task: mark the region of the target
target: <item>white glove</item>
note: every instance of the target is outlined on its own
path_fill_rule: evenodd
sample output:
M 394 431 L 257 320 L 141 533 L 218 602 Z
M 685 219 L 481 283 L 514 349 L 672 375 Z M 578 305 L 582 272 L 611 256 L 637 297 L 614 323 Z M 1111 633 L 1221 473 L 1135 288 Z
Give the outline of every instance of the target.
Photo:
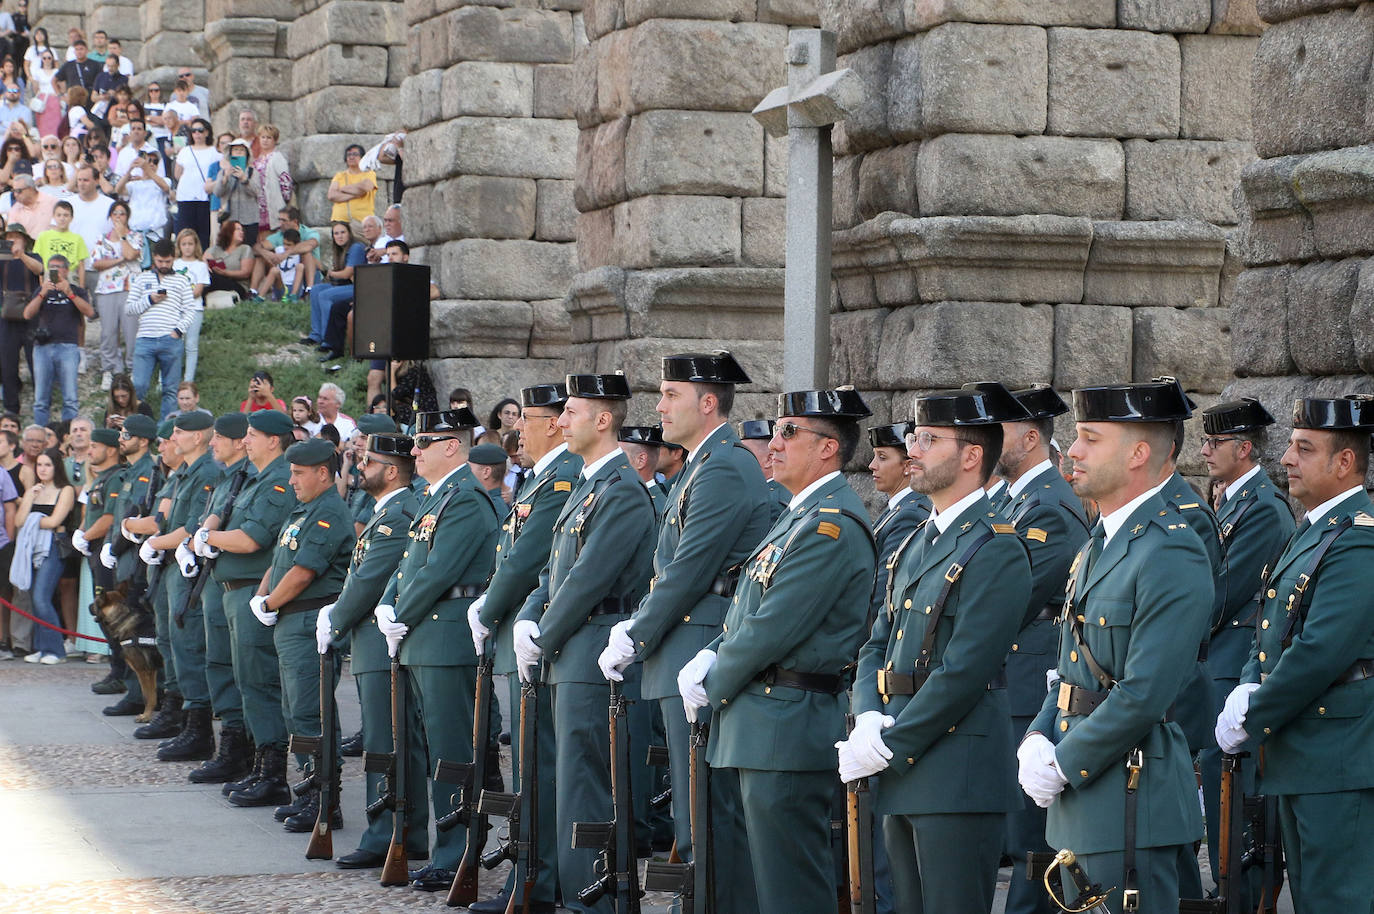
M 610 630 L 608 644 L 599 657 L 598 664 L 606 679 L 617 682 L 623 681 L 623 670 L 635 657 L 635 646 L 629 631 L 631 620 L 627 619 L 618 623 Z
M 1047 693 L 1055 690 L 1061 679 L 1057 668 L 1053 667 L 1046 670 L 1046 687 Z
M 486 594 L 481 594 L 469 606 L 467 612 L 467 618 L 476 655 L 480 657 L 484 654 L 486 640 L 492 632 L 479 620 L 480 612 L 485 602 Z
M 533 670 L 543 657 L 543 648 L 535 642 L 540 635 L 538 624 L 531 620 L 517 620 L 512 629 L 514 650 L 517 660 L 517 671 L 522 682 L 531 682 Z
M 895 724 L 895 719 L 878 711 L 868 711 L 858 716 L 848 739 L 835 743 L 838 755 L 841 778 L 846 783 L 886 770 L 893 753 L 881 739 L 881 731 Z
M 141 542 L 142 538 L 137 534 L 130 532 L 127 527 L 128 518 L 123 521 L 121 521 L 120 528 L 121 535 L 128 541 L 136 544 Z
M 84 530 L 76 529 L 72 534 L 71 541 L 74 549 L 83 555 L 89 557 L 90 555 L 90 545 L 84 534 Z
M 160 551 L 153 548 L 149 542 L 145 541 L 139 548 L 139 559 L 149 566 L 161 564 L 162 560 L 162 555 Z
M 194 578 L 198 567 L 195 556 L 188 545 L 188 541 L 184 541 L 175 549 L 175 559 L 184 578 Z
M 702 684 L 717 660 L 716 652 L 703 648 L 680 671 L 677 677 L 678 688 L 683 701 L 685 714 L 689 722 L 696 722 L 698 709 L 706 707 L 710 702 Z
M 213 547 L 208 543 L 208 537 L 211 531 L 205 529 L 201 529 L 195 534 L 193 548 L 195 553 L 204 558 L 213 558 L 219 555 L 221 550 Z
M 270 627 L 275 626 L 278 620 L 277 613 L 266 610 L 266 603 L 267 599 L 266 595 L 256 595 L 250 599 L 250 609 L 259 622 L 265 626 Z
M 374 614 L 378 628 L 382 633 L 387 643 L 389 657 L 395 657 L 401 641 L 408 633 L 409 629 L 407 625 L 396 621 L 394 606 L 383 604 L 376 607 Z
M 1043 734 L 1035 733 L 1026 737 L 1018 748 L 1017 755 L 1019 761 L 1018 780 L 1024 792 L 1042 808 L 1048 807 L 1068 783 L 1058 765 L 1054 746 Z
M 322 655 L 327 653 L 332 643 L 332 623 L 329 615 L 336 604 L 330 603 L 319 610 L 316 623 L 316 640 L 318 653 Z
M 1235 687 L 1227 697 L 1224 706 L 1217 719 L 1217 729 L 1237 730 L 1242 728 L 1246 718 L 1251 695 L 1260 685 L 1253 683 L 1242 683 Z
M 107 541 L 102 547 L 99 553 L 100 563 L 107 569 L 114 570 L 117 564 L 118 559 L 114 556 L 111 543 Z

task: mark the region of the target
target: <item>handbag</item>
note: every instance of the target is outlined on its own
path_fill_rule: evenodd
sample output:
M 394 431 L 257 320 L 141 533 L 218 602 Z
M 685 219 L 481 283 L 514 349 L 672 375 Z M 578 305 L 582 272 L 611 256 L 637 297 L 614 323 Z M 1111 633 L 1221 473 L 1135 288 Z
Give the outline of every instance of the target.
M 0 319 L 19 322 L 25 320 L 23 312 L 31 296 L 26 295 L 22 290 L 4 290 L 2 304 L 0 304 Z
M 39 94 L 35 96 L 28 101 L 28 107 L 33 111 L 37 113 L 41 113 L 46 109 L 48 96 Z

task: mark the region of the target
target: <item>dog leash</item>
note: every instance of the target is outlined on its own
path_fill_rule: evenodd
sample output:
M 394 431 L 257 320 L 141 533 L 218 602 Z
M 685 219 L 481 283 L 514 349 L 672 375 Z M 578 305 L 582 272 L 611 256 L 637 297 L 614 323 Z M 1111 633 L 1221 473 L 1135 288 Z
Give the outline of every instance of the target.
M 79 638 L 106 644 L 110 643 L 104 638 L 68 630 L 38 618 L 20 609 L 5 599 L 0 598 L 0 605 L 39 625 L 69 637 Z

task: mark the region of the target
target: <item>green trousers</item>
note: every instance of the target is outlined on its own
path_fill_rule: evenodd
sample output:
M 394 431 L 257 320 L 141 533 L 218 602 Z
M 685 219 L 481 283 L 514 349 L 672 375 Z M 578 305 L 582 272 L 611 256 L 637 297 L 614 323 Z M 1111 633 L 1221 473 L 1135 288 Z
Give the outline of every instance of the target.
M 371 753 L 388 753 L 393 751 L 391 695 L 391 677 L 389 672 L 368 672 L 354 675 L 360 696 L 364 751 Z M 426 757 L 423 743 L 417 737 L 400 751 L 406 767 L 407 789 L 406 794 L 409 805 L 406 852 L 411 856 L 422 856 L 428 853 L 428 824 L 430 819 Z M 392 815 L 387 811 L 369 821 L 359 843 L 359 849 L 375 853 L 385 853 L 389 848 L 394 826 Z M 413 685 L 402 668 L 402 687 L 408 689 L 406 702 L 408 733 L 420 733 L 420 716 Z M 382 796 L 385 776 L 380 773 L 366 773 L 365 807 Z
M 1368 914 L 1374 910 L 1374 838 L 1374 789 L 1280 796 L 1278 804 L 1283 844 L 1295 914 Z
M 610 748 L 608 726 L 609 689 L 606 683 L 596 684 L 569 682 L 551 686 L 556 748 L 555 776 L 558 870 L 565 904 L 570 911 L 610 913 L 614 910 L 610 897 L 604 897 L 594 905 L 584 905 L 576 900 L 576 894 L 598 880 L 597 864 L 600 852 L 594 848 L 572 849 L 571 841 L 574 822 L 609 822 L 613 817 L 610 771 Z
M 171 642 L 168 593 L 167 588 L 168 580 L 166 574 L 161 574 L 156 584 L 156 588 L 149 594 L 153 608 L 156 631 L 157 649 L 163 660 L 162 686 L 165 691 L 178 694 L 182 694 Z M 151 579 L 154 575 L 153 570 L 149 569 L 148 574 Z
M 255 588 L 248 586 L 224 592 L 223 605 L 231 636 L 233 673 L 241 694 L 244 719 L 257 747 L 286 748 L 288 731 L 283 717 L 280 675 L 272 628 L 262 625 L 252 613 L 248 605 Z M 211 586 L 221 586 L 212 582 Z
M 1028 796 L 1018 791 L 1023 806 L 1007 814 L 1007 850 L 1014 863 L 1007 897 L 1006 914 L 1051 914 L 1053 909 L 1042 884 L 1026 879 L 1027 851 L 1046 852 L 1050 850 L 1045 837 L 1046 821 L 1046 810 L 1040 807 Z M 1011 729 L 1015 735 L 1025 734 L 1034 718 L 1013 716 Z
M 837 896 L 835 861 L 831 845 L 831 810 L 839 775 L 833 770 L 811 771 L 782 771 L 738 769 L 739 786 L 757 903 L 754 909 L 762 914 L 792 914 L 802 911 L 834 910 Z M 720 827 L 713 822 L 713 833 L 719 833 Z
M 1177 914 L 1180 895 L 1178 883 L 1178 861 L 1182 853 L 1182 845 L 1152 848 L 1138 848 L 1136 852 L 1137 882 L 1140 903 L 1137 914 Z M 1122 914 L 1122 895 L 1121 888 L 1124 872 L 1124 859 L 1121 851 L 1079 855 L 1078 859 L 1086 876 L 1104 888 L 1112 887 L 1104 905 L 1111 914 Z M 1065 892 L 1073 893 L 1072 880 L 1064 873 Z M 1190 852 L 1192 845 L 1186 846 Z
M 431 775 L 438 760 L 472 762 L 472 741 L 475 692 L 475 666 L 411 666 L 409 670 L 415 690 L 424 733 L 414 733 L 416 739 L 424 738 Z M 456 827 L 437 836 L 431 856 L 431 867 L 455 870 L 463 854 L 466 840 L 466 828 Z M 436 821 L 456 808 L 460 790 L 457 785 L 434 782 L 432 786 L 432 813 Z
M 204 627 L 205 651 L 205 677 L 211 707 L 226 727 L 244 727 L 242 700 L 233 672 L 231 638 L 223 604 L 223 589 L 213 582 L 207 582 L 203 590 L 201 603 Z
M 998 866 L 1004 841 L 1006 818 L 1004 814 L 970 813 L 962 814 L 892 815 L 883 817 L 883 831 L 892 872 L 897 911 L 920 910 L 931 912 L 954 911 L 973 913 L 991 911 L 996 887 Z
M 558 853 L 555 786 L 550 779 L 556 769 L 556 753 L 553 711 L 549 685 L 540 683 L 536 688 L 537 720 L 536 728 L 538 789 L 538 831 L 537 840 L 539 868 L 531 901 L 554 903 L 558 880 Z M 520 715 L 521 684 L 516 674 L 507 676 L 510 694 L 512 769 L 512 792 L 520 792 L 525 786 L 520 780 L 520 738 L 522 730 Z M 512 866 L 506 880 L 505 891 L 514 893 L 518 904 L 524 902 L 523 887 L 515 885 L 515 867 Z
M 319 610 L 279 615 L 277 623 L 271 630 L 279 666 L 281 689 L 281 709 L 288 733 L 310 737 L 321 735 L 321 665 L 315 637 L 315 621 Z M 326 688 L 331 702 L 338 677 L 339 659 L 336 653 Z M 335 741 L 335 758 L 341 760 L 338 750 L 340 739 L 336 708 L 334 733 L 329 736 Z M 311 757 L 297 753 L 297 766 L 306 767 Z
M 209 689 L 205 673 L 206 657 L 205 626 L 201 601 L 188 608 L 178 626 L 174 615 L 185 601 L 191 582 L 181 575 L 176 565 L 171 565 L 163 574 L 169 612 L 168 632 L 171 652 L 176 670 L 176 679 L 183 697 L 185 710 L 211 708 Z

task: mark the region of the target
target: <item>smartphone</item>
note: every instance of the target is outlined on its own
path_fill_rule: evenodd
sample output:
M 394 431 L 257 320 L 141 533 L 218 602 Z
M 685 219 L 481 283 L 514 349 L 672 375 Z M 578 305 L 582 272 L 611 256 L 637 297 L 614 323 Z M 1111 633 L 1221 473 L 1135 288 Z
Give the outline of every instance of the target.
M 55 284 L 59 281 L 58 270 L 55 268 L 51 268 L 48 272 L 49 281 Z
M 180 135 L 173 136 L 173 144 L 175 148 L 179 150 L 187 145 L 187 138 Z
M 166 294 L 166 289 L 164 288 L 158 288 L 157 290 L 157 294 L 164 295 Z
M 230 162 L 231 166 L 241 169 L 246 169 L 247 165 L 247 157 L 243 156 L 230 156 Z

